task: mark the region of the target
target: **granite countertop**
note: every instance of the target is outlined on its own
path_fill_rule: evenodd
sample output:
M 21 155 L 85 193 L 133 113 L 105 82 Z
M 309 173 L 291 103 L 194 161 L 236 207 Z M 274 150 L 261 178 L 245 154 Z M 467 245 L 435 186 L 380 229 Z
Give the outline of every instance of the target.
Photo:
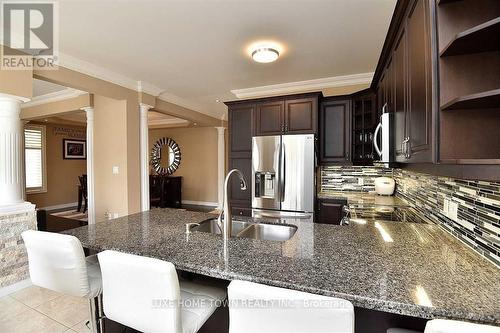
M 322 191 L 317 193 L 317 198 L 322 199 L 346 199 L 349 205 L 357 204 L 366 205 L 379 205 L 402 206 L 406 206 L 408 205 L 404 200 L 397 196 L 384 196 L 378 195 L 374 192 L 343 191 Z
M 286 242 L 265 241 L 242 238 L 231 238 L 225 245 L 221 236 L 206 233 L 194 232 L 188 235 L 184 233 L 186 223 L 199 222 L 214 216 L 206 213 L 167 209 L 154 209 L 149 211 L 66 231 L 80 239 L 84 246 L 98 251 L 110 249 L 162 259 L 171 262 L 179 269 L 228 280 L 238 279 L 347 299 L 356 306 L 423 318 L 445 317 L 500 325 L 500 313 L 499 292 L 500 270 L 434 224 L 393 223 L 380 221 L 368 221 L 364 224 L 351 223 L 347 226 L 316 224 L 302 220 L 288 219 L 272 222 L 292 224 L 298 227 L 296 234 Z

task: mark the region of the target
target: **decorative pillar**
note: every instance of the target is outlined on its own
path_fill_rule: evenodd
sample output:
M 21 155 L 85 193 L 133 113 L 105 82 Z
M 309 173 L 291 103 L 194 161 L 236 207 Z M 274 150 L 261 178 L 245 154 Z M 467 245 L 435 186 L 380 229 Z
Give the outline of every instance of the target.
M 217 158 L 218 164 L 218 209 L 221 210 L 223 209 L 223 204 L 224 180 L 226 171 L 225 168 L 225 127 L 216 127 L 218 134 L 218 149 L 217 154 L 218 160 Z
M 141 211 L 148 211 L 150 208 L 149 177 L 148 140 L 148 111 L 153 107 L 146 104 L 140 103 L 140 154 L 141 176 Z
M 34 205 L 25 201 L 24 196 L 25 195 L 24 182 L 25 175 L 23 156 L 24 158 L 24 125 L 20 118 L 20 106 L 21 102 L 25 102 L 29 99 L 5 94 L 0 94 L 0 195 L 0 213 L 11 213 L 24 212 L 34 210 Z
M 93 152 L 94 144 L 94 107 L 85 107 L 81 109 L 86 112 L 86 117 L 87 121 L 86 128 L 86 141 L 87 181 L 87 189 L 88 211 L 88 224 L 93 224 L 96 222 L 95 217 L 95 200 L 94 161 L 94 156 Z

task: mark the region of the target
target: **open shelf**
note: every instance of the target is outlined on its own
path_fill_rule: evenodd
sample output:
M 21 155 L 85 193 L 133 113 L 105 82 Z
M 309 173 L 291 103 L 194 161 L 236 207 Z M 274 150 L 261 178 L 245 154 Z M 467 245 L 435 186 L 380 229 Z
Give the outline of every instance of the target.
M 450 110 L 471 109 L 499 108 L 500 108 L 500 89 L 496 89 L 490 91 L 482 92 L 455 98 L 448 102 L 442 105 L 441 108 L 444 111 Z
M 476 53 L 500 50 L 500 17 L 496 18 L 457 34 L 440 53 L 441 57 L 456 55 Z

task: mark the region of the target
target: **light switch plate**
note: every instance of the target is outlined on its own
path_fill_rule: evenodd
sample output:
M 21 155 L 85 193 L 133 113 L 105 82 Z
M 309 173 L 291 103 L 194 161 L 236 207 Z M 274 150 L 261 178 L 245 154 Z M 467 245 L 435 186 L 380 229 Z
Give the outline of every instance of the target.
M 119 174 L 119 167 L 117 166 L 113 166 L 112 169 L 112 173 L 115 174 Z

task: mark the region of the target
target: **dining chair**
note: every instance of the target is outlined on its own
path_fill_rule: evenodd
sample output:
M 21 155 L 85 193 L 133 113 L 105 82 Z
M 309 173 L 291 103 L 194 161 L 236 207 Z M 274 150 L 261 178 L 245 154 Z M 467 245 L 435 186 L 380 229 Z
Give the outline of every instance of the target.
M 198 331 L 226 297 L 226 291 L 219 287 L 186 281 L 179 281 L 176 270 L 173 264 L 162 260 L 108 250 L 98 254 L 102 273 L 103 289 L 103 309 L 107 318 L 142 332 L 156 332 L 193 333 Z
M 298 333 L 308 333 L 312 332 L 319 333 L 354 333 L 354 308 L 351 302 L 343 299 L 318 295 L 243 281 L 235 280 L 230 283 L 228 289 L 230 333 L 287 333 L 291 332 Z

